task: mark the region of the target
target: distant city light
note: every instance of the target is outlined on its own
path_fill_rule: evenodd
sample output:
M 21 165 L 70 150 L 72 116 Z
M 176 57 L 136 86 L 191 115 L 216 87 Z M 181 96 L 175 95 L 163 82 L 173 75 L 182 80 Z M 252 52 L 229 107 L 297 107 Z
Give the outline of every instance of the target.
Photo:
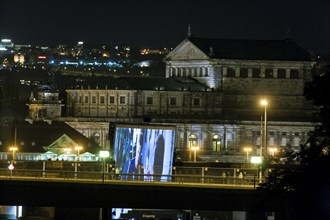
M 4 43 L 11 43 L 11 39 L 2 39 L 1 42 Z

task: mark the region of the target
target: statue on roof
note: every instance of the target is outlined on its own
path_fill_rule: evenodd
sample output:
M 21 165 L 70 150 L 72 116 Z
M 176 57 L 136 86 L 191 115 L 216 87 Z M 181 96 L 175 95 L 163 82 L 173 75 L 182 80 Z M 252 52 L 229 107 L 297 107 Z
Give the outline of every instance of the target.
M 192 33 L 190 23 L 188 26 L 187 38 L 191 38 L 192 37 Z

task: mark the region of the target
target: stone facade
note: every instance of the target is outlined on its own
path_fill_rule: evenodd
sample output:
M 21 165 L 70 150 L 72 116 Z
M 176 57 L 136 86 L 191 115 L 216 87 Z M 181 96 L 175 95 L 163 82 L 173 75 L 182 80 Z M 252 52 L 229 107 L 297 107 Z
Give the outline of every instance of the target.
M 67 90 L 67 103 L 66 112 L 68 117 L 61 119 L 88 137 L 92 137 L 105 148 L 112 148 L 109 143 L 109 122 L 139 123 L 144 122 L 169 124 L 177 126 L 176 150 L 191 150 L 191 146 L 196 144 L 202 149 L 201 153 L 213 152 L 220 154 L 243 155 L 243 148 L 249 146 L 253 148 L 252 154 L 259 154 L 259 149 L 261 142 L 261 116 L 264 110 L 258 102 L 265 97 L 269 103 L 267 110 L 268 115 L 267 130 L 267 147 L 278 147 L 291 146 L 296 150 L 300 150 L 300 145 L 306 141 L 308 132 L 314 128 L 311 119 L 315 111 L 312 105 L 303 98 L 303 90 L 305 82 L 311 79 L 311 70 L 313 62 L 305 57 L 305 53 L 290 42 L 261 42 L 269 44 L 275 44 L 268 52 L 276 55 L 267 57 L 266 55 L 254 56 L 251 52 L 251 57 L 237 56 L 222 57 L 221 48 L 212 45 L 219 42 L 211 41 L 210 47 L 204 47 L 195 40 L 187 38 L 174 49 L 165 59 L 166 66 L 165 79 L 182 79 L 182 86 L 175 90 L 157 86 L 153 89 L 148 88 L 142 89 L 117 87 L 113 88 L 80 88 Z M 192 79 L 203 86 L 194 88 L 185 86 L 183 81 Z M 237 50 L 245 50 L 240 47 L 232 47 Z M 258 51 L 258 46 L 249 48 Z M 208 159 L 216 160 L 217 156 Z M 284 51 L 279 53 L 275 50 Z
M 61 109 L 64 105 L 60 99 L 59 101 L 59 94 L 58 92 L 46 91 L 40 91 L 35 98 L 33 94 L 31 94 L 30 99 L 28 104 L 27 104 L 29 108 L 29 112 L 28 119 L 34 120 L 38 120 L 57 119 L 61 117 L 62 109 Z

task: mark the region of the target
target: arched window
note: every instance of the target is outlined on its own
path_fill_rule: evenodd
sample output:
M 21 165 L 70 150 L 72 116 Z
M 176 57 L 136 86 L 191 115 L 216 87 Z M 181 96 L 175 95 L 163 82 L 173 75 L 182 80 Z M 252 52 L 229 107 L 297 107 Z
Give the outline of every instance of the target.
M 281 140 L 281 146 L 287 146 L 287 138 L 283 137 Z
M 295 147 L 299 147 L 300 145 L 300 138 L 298 137 L 294 137 L 293 142 L 293 146 Z
M 257 137 L 256 144 L 258 146 L 260 146 L 260 137 L 261 136 Z
M 194 147 L 198 146 L 198 139 L 196 135 L 192 134 L 189 136 L 189 148 L 190 150 L 193 146 Z
M 274 141 L 275 143 L 274 137 L 270 137 L 269 140 L 269 146 L 274 146 L 275 145 Z
M 93 137 L 92 137 L 95 142 L 99 144 L 100 142 L 100 135 L 97 131 L 96 133 L 94 133 Z
M 215 152 L 220 152 L 221 148 L 221 140 L 219 135 L 215 135 L 213 136 L 212 145 L 212 150 Z

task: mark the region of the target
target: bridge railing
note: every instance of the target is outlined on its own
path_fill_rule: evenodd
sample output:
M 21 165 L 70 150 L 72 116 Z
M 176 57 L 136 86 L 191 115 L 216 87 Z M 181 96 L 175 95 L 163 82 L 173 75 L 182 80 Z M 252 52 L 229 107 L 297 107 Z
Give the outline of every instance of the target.
M 36 179 L 40 180 L 57 181 L 85 181 L 102 182 L 104 183 L 112 181 L 133 182 L 141 181 L 145 182 L 154 183 L 162 183 L 193 184 L 223 185 L 246 186 L 255 188 L 259 183 L 259 179 L 255 176 L 241 176 L 243 175 L 234 176 L 202 175 L 198 174 L 194 175 L 190 174 L 157 175 L 155 175 L 122 173 L 118 174 L 105 172 L 80 172 L 82 171 L 77 172 L 58 170 L 48 170 L 46 171 L 42 170 L 20 169 L 15 169 L 11 170 L 7 169 L 0 169 L 0 178 L 23 179 L 32 180 Z

